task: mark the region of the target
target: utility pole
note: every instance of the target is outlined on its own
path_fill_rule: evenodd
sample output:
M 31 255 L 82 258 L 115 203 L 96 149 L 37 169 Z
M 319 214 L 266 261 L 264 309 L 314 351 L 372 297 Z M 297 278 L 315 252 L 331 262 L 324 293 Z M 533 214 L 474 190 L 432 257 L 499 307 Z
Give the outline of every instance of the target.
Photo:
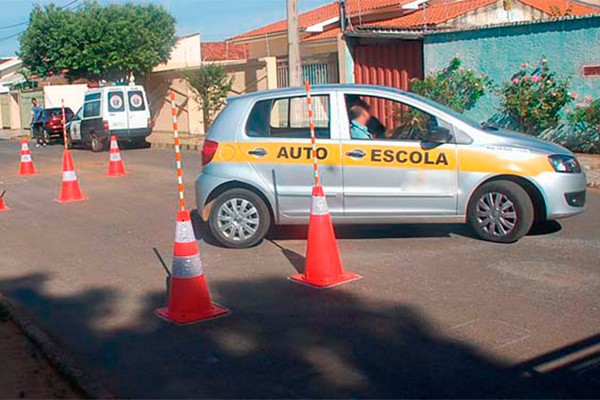
M 288 42 L 289 86 L 293 87 L 302 86 L 302 70 L 300 57 L 299 40 L 299 28 L 298 5 L 298 0 L 287 0 L 287 14 L 288 36 Z

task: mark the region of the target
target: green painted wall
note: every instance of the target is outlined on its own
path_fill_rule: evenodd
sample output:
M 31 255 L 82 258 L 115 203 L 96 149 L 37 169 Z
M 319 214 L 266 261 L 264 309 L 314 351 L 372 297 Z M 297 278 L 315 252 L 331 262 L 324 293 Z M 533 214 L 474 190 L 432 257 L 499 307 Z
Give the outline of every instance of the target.
M 457 55 L 463 60 L 463 67 L 486 73 L 498 85 L 507 80 L 520 69 L 521 63 L 537 64 L 544 55 L 548 59 L 550 67 L 558 72 L 563 77 L 571 77 L 572 81 L 571 89 L 582 97 L 589 94 L 595 98 L 600 97 L 600 77 L 583 77 L 582 72 L 582 65 L 600 65 L 600 16 L 575 19 L 534 23 L 456 32 L 430 34 L 424 38 L 424 58 L 425 72 L 445 67 L 451 58 Z M 498 99 L 493 95 L 489 94 L 482 98 L 475 108 L 466 113 L 479 120 L 486 120 L 496 114 Z

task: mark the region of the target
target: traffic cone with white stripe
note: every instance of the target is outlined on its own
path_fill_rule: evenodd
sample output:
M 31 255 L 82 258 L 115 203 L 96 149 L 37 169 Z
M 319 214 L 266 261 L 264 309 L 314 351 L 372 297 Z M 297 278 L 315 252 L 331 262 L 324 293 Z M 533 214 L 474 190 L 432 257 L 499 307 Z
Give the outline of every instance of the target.
M 10 209 L 10 208 L 6 206 L 3 199 L 6 192 L 6 190 L 4 190 L 0 195 L 0 212 L 5 211 L 11 210 Z
M 323 189 L 321 185 L 314 185 L 312 192 L 312 203 L 309 224 L 307 251 L 305 267 L 304 273 L 292 275 L 290 279 L 295 282 L 304 284 L 318 288 L 328 288 L 362 278 L 361 276 L 351 272 L 344 271 L 341 261 L 339 250 L 325 196 Z
M 189 324 L 219 317 L 228 314 L 229 310 L 212 302 L 207 283 L 203 271 L 198 247 L 192 225 L 189 211 L 181 211 L 177 212 L 176 232 L 174 246 L 174 255 L 171 274 L 168 306 L 154 311 L 158 316 L 168 321 L 178 324 Z
M 115 135 L 111 135 L 110 140 L 110 150 L 109 167 L 108 171 L 107 176 L 116 177 L 126 175 L 127 173 L 125 170 L 124 163 L 121 157 L 120 152 L 118 145 L 117 138 Z
M 35 175 L 36 173 L 34 165 L 32 159 L 30 150 L 28 145 L 28 141 L 25 139 L 20 139 L 21 149 L 20 166 L 18 175 L 21 176 Z
M 61 192 L 57 200 L 60 202 L 75 202 L 84 200 L 84 197 L 80 188 L 77 176 L 74 167 L 74 163 L 69 149 L 64 149 L 62 162 L 63 168 Z

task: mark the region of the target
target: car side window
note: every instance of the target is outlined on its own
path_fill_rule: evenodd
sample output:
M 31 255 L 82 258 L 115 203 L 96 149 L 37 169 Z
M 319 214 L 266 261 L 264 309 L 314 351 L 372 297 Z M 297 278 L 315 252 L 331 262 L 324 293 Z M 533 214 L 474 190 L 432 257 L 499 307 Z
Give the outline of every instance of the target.
M 246 134 L 251 137 L 294 138 L 310 138 L 310 128 L 308 118 L 308 105 L 306 97 L 290 97 L 285 98 L 266 100 L 257 102 L 250 113 L 246 126 Z M 315 130 L 316 136 L 321 139 L 327 139 L 331 138 L 330 127 L 330 109 L 329 96 L 325 95 L 312 96 Z
M 100 114 L 100 101 L 93 101 L 91 102 L 85 103 L 83 109 L 83 114 L 84 118 L 91 118 L 98 117 Z
M 351 138 L 355 140 L 373 140 L 371 139 L 406 141 L 422 141 L 426 139 L 427 135 L 435 131 L 447 130 L 448 134 L 453 130 L 450 124 L 424 111 L 410 105 L 397 101 L 385 98 L 369 96 L 346 95 L 345 100 L 348 116 Z

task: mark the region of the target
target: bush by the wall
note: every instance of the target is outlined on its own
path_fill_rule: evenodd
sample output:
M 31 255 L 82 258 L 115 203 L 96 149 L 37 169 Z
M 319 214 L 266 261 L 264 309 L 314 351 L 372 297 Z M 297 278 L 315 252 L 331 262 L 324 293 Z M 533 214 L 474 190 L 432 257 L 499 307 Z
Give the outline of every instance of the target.
M 586 96 L 582 102 L 576 105 L 574 109 L 567 114 L 567 123 L 560 128 L 553 132 L 548 132 L 542 137 L 560 144 L 575 152 L 592 153 L 600 153 L 600 99 L 593 100 L 591 97 Z
M 499 92 L 501 103 L 501 111 L 506 117 L 506 126 L 519 131 L 533 135 L 539 135 L 547 129 L 557 127 L 561 120 L 561 110 L 573 100 L 573 96 L 569 91 L 570 79 L 559 79 L 554 71 L 550 70 L 547 60 L 543 59 L 537 67 L 532 67 L 527 64 L 521 64 L 521 70 L 514 74 L 509 82 L 505 82 Z
M 450 61 L 449 66 L 441 70 L 432 72 L 422 80 L 414 79 L 410 83 L 410 91 L 426 97 L 439 103 L 447 106 L 461 113 L 472 108 L 476 103 L 492 85 L 491 80 L 485 75 L 477 75 L 470 69 L 465 69 L 461 67 L 462 61 L 457 56 Z

